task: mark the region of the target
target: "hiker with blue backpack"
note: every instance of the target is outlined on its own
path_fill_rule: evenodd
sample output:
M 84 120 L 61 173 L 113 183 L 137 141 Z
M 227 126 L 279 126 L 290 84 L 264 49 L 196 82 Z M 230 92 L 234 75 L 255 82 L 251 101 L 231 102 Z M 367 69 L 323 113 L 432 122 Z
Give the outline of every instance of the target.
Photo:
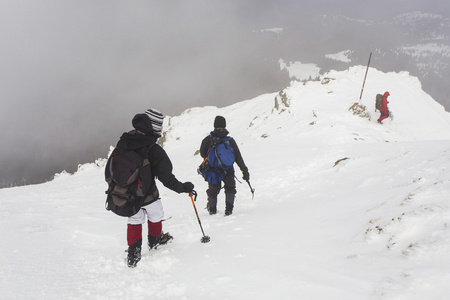
M 208 199 L 207 208 L 210 214 L 212 215 L 217 213 L 217 197 L 221 189 L 222 182 L 224 183 L 225 201 L 225 215 L 229 217 L 233 212 L 236 189 L 234 165 L 235 162 L 243 173 L 243 179 L 248 182 L 249 178 L 249 173 L 236 142 L 233 138 L 228 136 L 229 132 L 226 128 L 226 119 L 221 116 L 216 116 L 214 122 L 214 130 L 206 137 L 202 141 L 200 148 L 200 155 L 204 160 L 198 171 L 208 183 L 207 195 Z
M 127 233 L 128 253 L 127 262 L 129 267 L 135 267 L 141 258 L 142 236 L 142 226 L 147 220 L 148 228 L 148 244 L 149 250 L 166 243 L 173 239 L 171 235 L 162 231 L 162 222 L 164 215 L 163 207 L 155 181 L 155 177 L 166 187 L 178 193 L 193 193 L 194 185 L 190 182 L 179 182 L 172 172 L 173 168 L 171 161 L 163 148 L 156 143 L 161 134 L 164 115 L 154 109 L 149 109 L 144 113 L 135 115 L 132 121 L 134 130 L 123 133 L 116 147 L 109 158 L 105 170 L 105 178 L 109 185 L 106 209 L 112 211 L 121 216 L 128 217 L 127 226 Z

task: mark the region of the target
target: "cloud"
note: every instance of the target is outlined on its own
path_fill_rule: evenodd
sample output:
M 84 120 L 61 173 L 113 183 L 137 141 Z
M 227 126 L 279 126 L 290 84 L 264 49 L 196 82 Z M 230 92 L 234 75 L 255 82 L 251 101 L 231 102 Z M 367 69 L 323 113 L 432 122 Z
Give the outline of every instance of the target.
M 53 165 L 55 161 L 84 161 L 106 154 L 107 149 L 122 132 L 129 129 L 132 115 L 154 106 L 169 115 L 175 115 L 192 106 L 213 105 L 225 105 L 255 96 L 276 86 L 265 81 L 258 83 L 246 69 L 259 68 L 253 47 L 245 37 L 252 32 L 237 3 L 198 1 L 196 6 L 189 1 L 137 1 L 132 3 L 124 1 L 7 1 L 0 2 L 0 37 L 1 49 L 0 64 L 1 138 L 6 146 L 1 149 L 2 178 L 19 170 L 15 178 L 27 177 L 27 170 L 36 166 Z M 23 169 L 21 164 L 28 161 L 28 168 Z M 244 86 L 257 84 L 253 89 Z
M 169 115 L 175 115 L 192 106 L 216 105 L 223 106 L 268 92 L 276 91 L 289 83 L 288 75 L 278 69 L 279 54 L 288 56 L 297 51 L 298 40 L 292 39 L 284 45 L 279 44 L 276 35 L 257 35 L 259 29 L 304 25 L 312 13 L 335 12 L 359 15 L 382 14 L 371 9 L 372 2 L 336 1 L 274 1 L 270 0 L 226 1 L 206 0 L 186 1 L 93 1 L 89 0 L 67 1 L 52 0 L 34 1 L 2 0 L 0 4 L 0 122 L 2 146 L 0 150 L 0 178 L 29 178 L 29 169 L 41 169 L 38 177 L 65 169 L 74 169 L 77 163 L 85 162 L 106 155 L 109 145 L 114 144 L 120 133 L 129 129 L 132 116 L 152 106 Z M 403 5 L 404 1 L 385 2 L 390 4 L 388 12 L 401 10 L 403 6 L 396 8 L 394 2 Z M 320 44 L 311 36 L 302 41 L 314 45 Z

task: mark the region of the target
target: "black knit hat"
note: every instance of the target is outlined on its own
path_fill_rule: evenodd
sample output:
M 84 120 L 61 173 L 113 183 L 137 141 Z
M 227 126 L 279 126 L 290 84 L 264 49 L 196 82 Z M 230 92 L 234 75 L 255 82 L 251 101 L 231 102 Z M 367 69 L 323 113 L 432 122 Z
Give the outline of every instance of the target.
M 215 120 L 214 121 L 214 126 L 215 130 L 217 128 L 226 128 L 226 121 L 224 117 L 220 116 L 216 116 Z

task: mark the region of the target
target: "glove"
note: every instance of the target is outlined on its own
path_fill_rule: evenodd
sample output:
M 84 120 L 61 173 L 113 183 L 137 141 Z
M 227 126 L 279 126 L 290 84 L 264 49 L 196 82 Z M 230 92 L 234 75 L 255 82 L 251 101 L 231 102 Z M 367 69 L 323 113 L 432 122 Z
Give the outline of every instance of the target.
M 243 180 L 248 181 L 249 180 L 249 176 L 250 176 L 248 171 L 246 170 L 247 171 L 243 171 Z
M 191 193 L 193 191 L 194 187 L 194 185 L 190 182 L 186 182 L 184 183 L 183 184 L 183 192 L 187 193 Z

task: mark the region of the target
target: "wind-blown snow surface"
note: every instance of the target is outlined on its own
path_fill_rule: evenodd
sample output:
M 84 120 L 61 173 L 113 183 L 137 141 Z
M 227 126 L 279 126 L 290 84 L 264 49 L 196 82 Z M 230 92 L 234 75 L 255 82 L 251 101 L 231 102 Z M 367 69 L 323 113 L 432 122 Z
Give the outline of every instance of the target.
M 164 223 L 164 229 L 176 237 L 172 243 L 151 252 L 144 250 L 142 260 L 134 270 L 125 265 L 126 220 L 103 209 L 106 185 L 103 179 L 104 159 L 80 167 L 75 174 L 62 173 L 49 183 L 0 190 L 0 221 L 1 299 L 446 299 L 450 293 L 450 204 L 450 116 L 421 89 L 419 81 L 405 73 L 382 73 L 370 68 L 362 101 L 373 116 L 370 120 L 353 115 L 348 109 L 359 96 L 364 67 L 355 67 L 343 72 L 332 72 L 326 75 L 331 81 L 301 83 L 295 82 L 281 93 L 268 94 L 224 108 L 207 107 L 190 109 L 179 116 L 165 119 L 166 140 L 164 147 L 174 163 L 174 172 L 181 181 L 193 181 L 200 196 L 196 203 L 205 233 L 211 237 L 211 243 L 200 244 L 201 231 L 189 197 L 185 194 L 177 194 L 159 185 L 167 217 L 173 217 Z M 224 195 L 219 196 L 219 214 L 210 217 L 204 209 L 206 183 L 195 172 L 201 160 L 195 153 L 202 139 L 211 129 L 214 117 L 219 114 L 226 117 L 229 131 L 238 143 L 251 173 L 251 184 L 256 190 L 254 200 L 246 183 L 239 184 L 235 212 L 231 217 L 224 217 Z M 394 120 L 387 119 L 382 126 L 376 123 L 377 114 L 372 110 L 375 93 L 391 91 L 390 105 L 395 114 Z M 277 97 L 278 109 L 273 108 Z

